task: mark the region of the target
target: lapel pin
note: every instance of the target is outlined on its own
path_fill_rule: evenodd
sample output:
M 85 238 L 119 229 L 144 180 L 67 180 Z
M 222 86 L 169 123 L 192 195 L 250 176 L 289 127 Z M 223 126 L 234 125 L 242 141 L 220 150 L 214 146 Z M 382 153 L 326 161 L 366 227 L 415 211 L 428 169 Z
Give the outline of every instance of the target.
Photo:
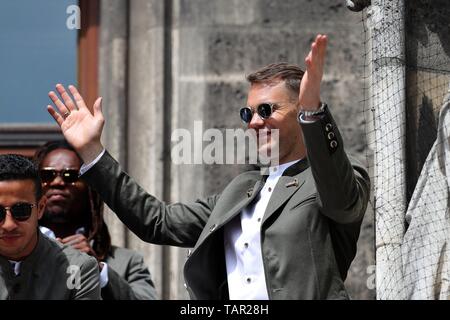
M 247 192 L 247 196 L 250 197 L 252 196 L 253 190 L 254 189 L 249 189 Z
M 286 187 L 290 187 L 293 186 L 297 187 L 299 185 L 298 180 L 296 177 L 294 180 L 285 184 Z

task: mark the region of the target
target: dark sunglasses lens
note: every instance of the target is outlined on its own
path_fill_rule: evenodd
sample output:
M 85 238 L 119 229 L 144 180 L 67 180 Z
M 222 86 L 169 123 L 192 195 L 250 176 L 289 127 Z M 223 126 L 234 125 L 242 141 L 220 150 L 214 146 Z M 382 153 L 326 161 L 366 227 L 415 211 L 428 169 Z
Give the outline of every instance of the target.
M 48 183 L 54 180 L 56 174 L 55 170 L 43 169 L 45 170 L 40 170 L 40 175 L 41 179 L 44 183 Z
M 265 103 L 258 106 L 258 114 L 264 119 L 266 119 L 270 117 L 272 113 L 272 108 L 270 104 Z
M 73 169 L 69 170 L 66 170 L 62 172 L 62 176 L 63 180 L 67 183 L 73 183 L 77 181 L 78 179 L 78 171 Z
M 32 205 L 27 203 L 18 203 L 20 204 L 15 204 L 11 209 L 11 213 L 15 220 L 22 221 L 24 221 L 28 219 L 31 215 L 32 209 Z
M 251 109 L 247 107 L 245 107 L 240 109 L 240 116 L 243 122 L 248 123 L 251 121 L 253 114 Z

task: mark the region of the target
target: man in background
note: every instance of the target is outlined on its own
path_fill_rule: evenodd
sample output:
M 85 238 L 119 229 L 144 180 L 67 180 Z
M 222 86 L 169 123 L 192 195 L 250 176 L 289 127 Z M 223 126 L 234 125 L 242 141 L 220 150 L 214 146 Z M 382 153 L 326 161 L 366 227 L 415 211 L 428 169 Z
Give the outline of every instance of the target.
M 55 141 L 47 143 L 37 150 L 35 156 L 35 161 L 39 169 L 44 195 L 47 199 L 42 219 L 40 220 L 41 230 L 51 236 L 55 237 L 62 243 L 96 258 L 100 269 L 100 283 L 102 300 L 155 300 L 157 296 L 149 270 L 145 265 L 142 256 L 135 251 L 111 245 L 111 238 L 106 224 L 103 219 L 103 203 L 96 192 L 87 186 L 85 182 L 79 179 L 79 171 L 81 164 L 81 160 L 72 147 L 65 141 Z
M 42 216 L 46 203 L 46 198 L 42 196 L 41 182 L 35 165 L 23 156 L 15 155 L 0 155 L 0 300 L 49 299 L 63 300 L 78 299 L 100 299 L 99 270 L 95 259 L 83 253 L 49 239 L 38 231 L 38 221 Z

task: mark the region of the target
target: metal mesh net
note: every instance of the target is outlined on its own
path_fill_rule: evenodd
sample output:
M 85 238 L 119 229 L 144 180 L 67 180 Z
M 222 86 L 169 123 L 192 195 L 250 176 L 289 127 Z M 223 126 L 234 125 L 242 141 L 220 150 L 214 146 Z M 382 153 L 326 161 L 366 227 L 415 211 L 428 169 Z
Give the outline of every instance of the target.
M 369 156 L 374 195 L 372 203 L 375 213 L 377 271 L 376 276 L 377 299 L 450 299 L 449 283 L 450 233 L 449 202 L 450 158 L 450 119 L 448 98 L 450 74 L 450 0 L 411 0 L 407 1 L 389 0 L 377 0 L 364 13 L 366 66 L 365 113 L 367 120 L 367 135 L 371 152 Z

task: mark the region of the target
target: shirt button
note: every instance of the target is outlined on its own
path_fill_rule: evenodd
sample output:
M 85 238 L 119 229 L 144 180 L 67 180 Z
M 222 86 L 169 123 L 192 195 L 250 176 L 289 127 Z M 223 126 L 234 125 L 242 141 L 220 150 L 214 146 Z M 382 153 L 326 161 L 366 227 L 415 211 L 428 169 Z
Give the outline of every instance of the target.
M 249 244 L 247 243 L 245 243 L 244 246 L 246 248 L 248 248 Z
M 246 280 L 246 281 L 248 284 L 251 283 L 251 279 L 249 276 Z
M 325 126 L 325 129 L 328 133 L 333 127 L 333 125 L 331 123 L 327 123 Z
M 335 148 L 337 147 L 337 141 L 333 140 L 330 142 L 330 147 L 334 149 Z
M 329 140 L 332 140 L 334 137 L 335 136 L 333 132 L 329 132 L 328 135 L 327 134 Z
M 272 190 L 271 186 L 270 188 L 269 186 L 268 191 L 271 192 Z
M 261 218 L 258 218 L 257 221 L 260 222 L 261 222 Z

